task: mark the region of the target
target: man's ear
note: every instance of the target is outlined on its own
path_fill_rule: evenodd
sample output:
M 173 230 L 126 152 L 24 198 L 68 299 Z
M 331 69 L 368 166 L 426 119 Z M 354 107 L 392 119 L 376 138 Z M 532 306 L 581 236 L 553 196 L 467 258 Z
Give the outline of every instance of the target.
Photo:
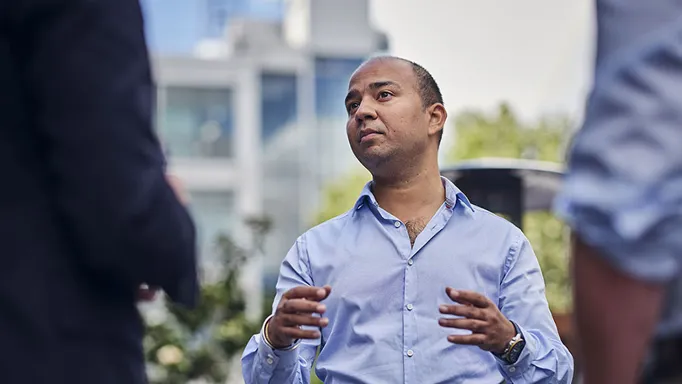
M 429 135 L 437 135 L 444 127 L 445 123 L 447 119 L 447 112 L 444 107 L 442 103 L 435 103 L 426 109 L 429 115 Z

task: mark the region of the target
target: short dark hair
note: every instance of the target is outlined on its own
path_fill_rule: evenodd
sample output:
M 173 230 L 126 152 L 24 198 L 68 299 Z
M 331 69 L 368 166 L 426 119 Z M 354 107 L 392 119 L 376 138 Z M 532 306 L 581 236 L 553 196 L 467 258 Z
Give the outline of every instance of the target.
M 410 60 L 395 56 L 380 56 L 369 59 L 372 60 L 397 60 L 407 63 L 411 66 L 417 81 L 417 86 L 423 108 L 425 109 L 436 103 L 444 104 L 444 103 L 441 91 L 437 83 L 431 74 L 422 66 Z M 439 134 L 439 144 L 442 139 L 444 127 L 442 128 Z

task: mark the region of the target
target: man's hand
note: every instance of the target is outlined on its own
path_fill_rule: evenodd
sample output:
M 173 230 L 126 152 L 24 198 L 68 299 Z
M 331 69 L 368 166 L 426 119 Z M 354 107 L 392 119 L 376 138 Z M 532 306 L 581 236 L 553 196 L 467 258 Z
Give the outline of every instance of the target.
M 326 305 L 319 303 L 330 295 L 331 290 L 330 286 L 319 287 L 302 286 L 291 289 L 284 293 L 281 300 L 278 305 L 274 315 L 269 321 L 267 325 L 267 338 L 275 348 L 285 348 L 291 345 L 296 339 L 315 339 L 320 337 L 320 332 L 315 330 L 304 330 L 299 327 L 304 326 L 326 327 L 329 321 L 327 318 L 313 316 L 314 313 L 322 315 L 326 310 Z
M 140 301 L 147 302 L 152 301 L 155 299 L 158 291 L 158 289 L 153 287 L 150 287 L 145 284 L 143 284 L 138 290 L 137 297 L 139 302 Z
M 459 305 L 440 305 L 440 313 L 459 316 L 463 318 L 439 318 L 439 324 L 444 327 L 470 330 L 473 334 L 465 335 L 448 335 L 448 341 L 456 344 L 475 345 L 486 351 L 497 353 L 502 353 L 511 339 L 515 336 L 516 332 L 514 325 L 510 322 L 488 298 L 478 293 L 470 291 L 457 291 L 449 287 L 445 291 L 452 300 L 461 304 Z
M 167 173 L 166 178 L 169 184 L 175 193 L 178 199 L 183 205 L 187 205 L 189 202 L 189 195 L 184 186 L 183 182 L 176 176 Z

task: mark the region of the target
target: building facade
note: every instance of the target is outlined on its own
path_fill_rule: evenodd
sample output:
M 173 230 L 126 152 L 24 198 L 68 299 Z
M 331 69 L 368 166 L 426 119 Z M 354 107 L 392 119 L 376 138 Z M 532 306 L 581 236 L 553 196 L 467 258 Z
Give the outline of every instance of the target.
M 320 190 L 329 181 L 348 171 L 355 163 L 345 135 L 346 114 L 343 103 L 349 76 L 366 57 L 387 48 L 386 38 L 370 26 L 368 0 L 292 0 L 282 4 L 281 15 L 277 17 L 276 2 L 263 0 L 251 3 L 268 4 L 273 8 L 246 7 L 246 1 L 223 1 L 223 5 L 241 3 L 240 13 L 231 8 L 224 13 L 231 14 L 222 36 L 208 30 L 199 37 L 178 37 L 177 41 L 192 41 L 191 47 L 183 52 L 152 50 L 154 71 L 158 87 L 157 131 L 169 157 L 169 169 L 184 180 L 191 194 L 191 206 L 199 232 L 202 263 L 208 266 L 214 259 L 211 246 L 219 234 L 227 233 L 240 240 L 248 240 L 243 221 L 251 216 L 268 217 L 273 225 L 263 256 L 245 266 L 243 277 L 244 288 L 250 293 L 248 311 L 255 316 L 260 309 L 263 286 L 272 289 L 281 260 L 301 232 L 309 227 L 318 205 Z M 219 8 L 222 2 L 215 0 L 203 3 Z M 154 30 L 163 31 L 165 27 L 154 26 Z M 162 0 L 171 4 L 180 0 Z

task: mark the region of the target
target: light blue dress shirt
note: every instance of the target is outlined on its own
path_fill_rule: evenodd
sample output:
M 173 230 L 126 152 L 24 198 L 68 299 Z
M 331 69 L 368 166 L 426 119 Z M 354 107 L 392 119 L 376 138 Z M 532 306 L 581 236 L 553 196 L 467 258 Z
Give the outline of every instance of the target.
M 284 292 L 296 286 L 332 286 L 332 293 L 325 301 L 329 325 L 322 330 L 321 340 L 306 340 L 292 351 L 277 351 L 269 348 L 261 335 L 255 335 L 247 346 L 241 359 L 245 383 L 308 384 L 317 348 L 321 346 L 315 372 L 327 384 L 367 383 L 372 384 L 430 384 L 443 383 L 494 384 L 506 379 L 508 383 L 570 383 L 573 375 L 573 358 L 561 342 L 546 301 L 542 274 L 530 244 L 520 230 L 504 219 L 473 205 L 450 181 L 443 179 L 446 190 L 446 200 L 411 247 L 405 224 L 377 205 L 368 183 L 353 209 L 308 231 L 298 239 L 283 262 L 277 286 L 276 306 Z M 506 365 L 478 347 L 452 344 L 447 339 L 448 334 L 465 334 L 470 332 L 440 327 L 439 305 L 452 303 L 445 293 L 446 286 L 479 292 L 497 304 L 503 314 L 518 325 L 528 344 L 515 365 Z
M 679 0 L 597 0 L 598 37 L 594 84 L 587 107 L 583 127 L 574 139 L 564 189 L 556 200 L 556 210 L 587 243 L 601 250 L 603 257 L 620 270 L 639 279 L 669 284 L 667 303 L 659 328 L 659 335 L 682 334 L 682 5 Z

